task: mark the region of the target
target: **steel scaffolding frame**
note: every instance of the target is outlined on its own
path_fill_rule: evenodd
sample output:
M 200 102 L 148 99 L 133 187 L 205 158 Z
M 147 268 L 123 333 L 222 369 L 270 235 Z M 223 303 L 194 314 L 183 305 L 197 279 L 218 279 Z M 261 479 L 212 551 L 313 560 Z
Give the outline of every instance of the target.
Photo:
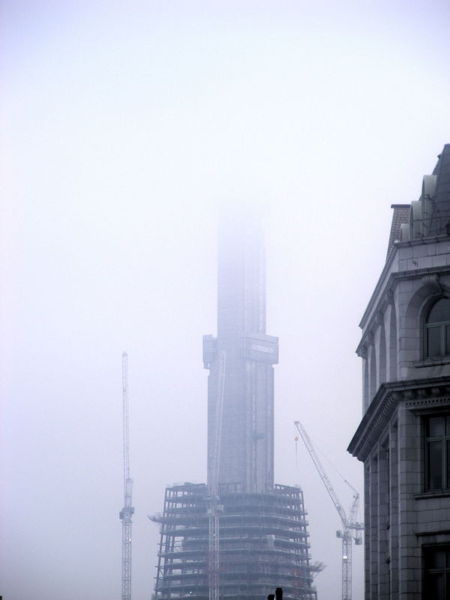
M 297 487 L 276 485 L 272 491 L 264 493 L 241 493 L 238 486 L 222 485 L 219 491 L 223 510 L 220 514 L 220 598 L 236 598 L 248 600 L 261 600 L 277 587 L 283 587 L 285 600 L 316 600 L 316 593 L 312 584 L 314 568 L 310 564 L 308 524 L 304 507 L 302 490 Z M 208 600 L 209 590 L 209 549 L 208 490 L 206 485 L 187 483 L 166 488 L 163 514 L 152 517 L 161 527 L 155 592 L 156 600 Z

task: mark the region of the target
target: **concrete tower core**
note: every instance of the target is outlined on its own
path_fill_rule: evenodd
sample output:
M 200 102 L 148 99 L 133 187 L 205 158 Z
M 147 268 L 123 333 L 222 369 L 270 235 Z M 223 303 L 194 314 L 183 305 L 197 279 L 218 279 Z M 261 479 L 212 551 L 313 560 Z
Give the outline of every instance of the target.
M 218 461 L 218 483 L 230 485 L 239 492 L 264 492 L 272 489 L 274 484 L 273 387 L 273 364 L 278 362 L 278 338 L 266 335 L 265 282 L 265 260 L 262 234 L 259 225 L 247 219 L 229 220 L 222 225 L 219 238 L 217 339 L 210 336 L 204 336 L 203 358 L 205 367 L 210 370 L 208 385 L 208 484 L 213 476 L 212 472 Z M 220 446 L 219 457 L 215 457 L 215 449 Z

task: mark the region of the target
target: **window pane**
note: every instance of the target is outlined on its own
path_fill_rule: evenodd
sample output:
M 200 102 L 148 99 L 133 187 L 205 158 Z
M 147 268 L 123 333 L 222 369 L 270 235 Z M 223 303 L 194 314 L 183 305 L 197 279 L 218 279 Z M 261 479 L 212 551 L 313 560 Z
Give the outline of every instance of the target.
M 427 550 L 426 555 L 425 567 L 427 570 L 434 569 L 441 569 L 445 568 L 446 552 L 445 550 Z
M 426 581 L 426 586 L 425 593 L 423 597 L 432 600 L 445 600 L 444 573 L 437 573 L 435 574 L 428 574 Z
M 445 434 L 445 417 L 430 417 L 428 420 L 428 433 L 427 431 L 429 437 L 443 437 Z
M 426 328 L 427 340 L 427 357 L 436 357 L 441 356 L 441 326 L 432 326 Z
M 429 489 L 442 489 L 443 485 L 442 478 L 442 464 L 443 460 L 442 451 L 442 441 L 428 442 L 428 485 Z
M 439 322 L 450 321 L 450 299 L 445 299 L 443 298 L 436 302 L 433 306 L 428 316 L 427 323 L 435 323 Z
M 450 484 L 450 459 L 449 461 L 450 453 L 450 441 L 447 441 L 447 445 L 446 464 L 446 480 L 444 483 L 444 488 L 448 488 Z

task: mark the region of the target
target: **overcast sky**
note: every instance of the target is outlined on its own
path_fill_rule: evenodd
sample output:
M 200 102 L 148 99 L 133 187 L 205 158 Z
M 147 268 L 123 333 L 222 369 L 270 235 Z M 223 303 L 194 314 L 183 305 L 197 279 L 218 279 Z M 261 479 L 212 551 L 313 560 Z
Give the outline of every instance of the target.
M 276 482 L 302 485 L 309 514 L 312 558 L 328 565 L 316 580 L 320 600 L 335 600 L 340 584 L 339 518 L 301 445 L 295 453 L 293 420 L 301 419 L 318 448 L 345 507 L 352 499 L 337 470 L 362 491 L 362 467 L 345 451 L 361 417 L 361 366 L 354 352 L 359 339 L 358 323 L 385 260 L 392 205 L 418 199 L 423 175 L 431 172 L 444 143 L 450 142 L 450 6 L 447 0 L 309 1 L 197 1 L 0 0 L 1 237 L 1 373 L 1 472 L 0 591 L 6 600 L 101 600 L 120 597 L 121 524 L 117 515 L 122 505 L 121 352 L 128 351 L 131 413 L 131 467 L 134 480 L 134 600 L 150 600 L 155 572 L 158 529 L 146 516 L 162 510 L 165 484 L 206 480 L 206 373 L 201 366 L 201 335 L 216 332 L 216 255 L 218 205 L 251 200 L 264 216 L 268 262 L 268 334 L 280 336 L 280 363 L 276 368 Z M 354 548 L 354 599 L 362 598 L 362 547 Z

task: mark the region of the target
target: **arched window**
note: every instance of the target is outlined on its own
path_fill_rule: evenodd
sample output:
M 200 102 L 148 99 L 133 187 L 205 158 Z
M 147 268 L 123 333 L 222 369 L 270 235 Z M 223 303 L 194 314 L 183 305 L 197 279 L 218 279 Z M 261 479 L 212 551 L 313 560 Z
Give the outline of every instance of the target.
M 428 358 L 438 358 L 444 356 L 450 355 L 450 299 L 442 298 L 432 305 L 425 322 L 425 356 Z

